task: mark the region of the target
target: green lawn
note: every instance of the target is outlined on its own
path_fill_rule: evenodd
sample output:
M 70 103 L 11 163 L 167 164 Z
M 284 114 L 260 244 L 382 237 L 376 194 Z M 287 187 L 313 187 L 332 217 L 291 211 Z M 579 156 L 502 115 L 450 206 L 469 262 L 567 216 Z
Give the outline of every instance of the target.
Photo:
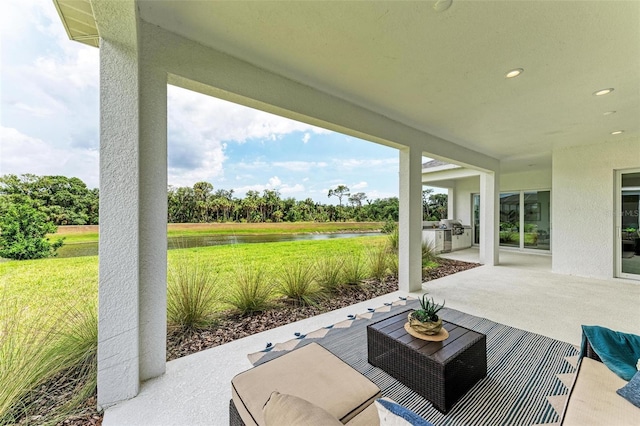
M 0 263 L 0 298 L 6 302 L 13 300 L 24 312 L 26 318 L 34 316 L 51 316 L 65 310 L 74 305 L 82 306 L 95 301 L 97 297 L 98 269 L 98 257 L 57 258 L 27 261 L 9 261 Z M 233 279 L 235 270 L 238 266 L 248 263 L 272 271 L 281 265 L 310 261 L 325 256 L 338 255 L 361 251 L 365 257 L 367 247 L 383 244 L 387 240 L 384 236 L 327 240 L 227 245 L 193 248 L 168 251 L 169 266 L 177 262 L 203 262 L 210 268 L 218 272 L 218 285 L 225 286 Z

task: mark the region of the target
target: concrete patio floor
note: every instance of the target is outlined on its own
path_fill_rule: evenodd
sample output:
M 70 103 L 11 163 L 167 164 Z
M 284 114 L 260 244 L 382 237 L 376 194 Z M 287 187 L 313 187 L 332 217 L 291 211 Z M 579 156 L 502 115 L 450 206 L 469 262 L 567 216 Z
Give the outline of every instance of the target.
M 500 254 L 501 266 L 484 266 L 425 283 L 422 288 L 438 301 L 446 300 L 446 306 L 508 325 L 578 345 L 580 341 L 580 324 L 599 324 L 617 330 L 640 334 L 640 315 L 637 308 L 640 303 L 640 282 L 620 279 L 598 280 L 551 273 L 551 255 L 524 253 L 502 250 Z M 395 300 L 406 293 L 396 292 L 375 299 L 248 337 L 170 362 L 164 376 L 142 383 L 138 397 L 107 409 L 102 425 L 228 425 L 228 404 L 231 396 L 230 381 L 236 374 L 251 367 L 246 355 L 263 349 L 267 342 L 277 343 L 292 339 L 295 332 L 307 333 L 344 319 L 350 314 L 357 314 Z M 445 255 L 449 258 L 478 262 L 478 250 L 473 248 Z

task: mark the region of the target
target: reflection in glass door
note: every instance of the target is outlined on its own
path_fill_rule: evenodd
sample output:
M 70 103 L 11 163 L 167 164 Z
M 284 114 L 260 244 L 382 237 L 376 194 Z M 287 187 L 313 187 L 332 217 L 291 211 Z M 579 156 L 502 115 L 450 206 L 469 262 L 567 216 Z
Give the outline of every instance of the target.
M 473 216 L 473 225 L 474 241 L 473 239 L 474 244 L 480 244 L 480 194 L 472 194 Z
M 524 193 L 524 248 L 531 249 L 546 250 L 550 249 L 551 234 L 550 191 L 528 191 Z
M 619 233 L 620 239 L 621 271 L 624 275 L 629 274 L 634 276 L 629 278 L 640 278 L 640 172 L 636 173 L 624 173 L 621 177 L 620 210 Z
M 551 246 L 551 191 L 541 191 L 533 190 L 504 193 L 500 194 L 500 246 L 550 251 Z
M 500 246 L 516 247 L 520 247 L 520 192 L 515 192 L 513 193 L 500 193 Z

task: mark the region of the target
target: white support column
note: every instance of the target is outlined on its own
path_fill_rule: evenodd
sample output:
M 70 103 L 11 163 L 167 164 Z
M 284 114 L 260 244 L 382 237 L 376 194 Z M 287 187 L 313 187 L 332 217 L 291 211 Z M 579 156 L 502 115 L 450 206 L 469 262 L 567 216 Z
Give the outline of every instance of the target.
M 455 198 L 455 189 L 451 188 L 448 188 L 447 191 L 447 219 L 455 220 L 457 218 Z
M 167 316 L 166 309 L 167 287 L 167 135 L 167 84 L 166 73 L 149 67 L 142 60 L 140 87 L 140 183 L 139 198 L 140 202 L 139 245 L 140 273 L 139 277 L 140 341 L 140 380 L 143 381 L 164 374 L 166 365 L 166 356 Z
M 480 223 L 480 263 L 487 265 L 497 265 L 499 262 L 499 172 L 489 173 L 484 172 L 480 174 Z
M 103 408 L 136 395 L 141 381 L 162 374 L 165 368 L 166 346 L 166 189 L 167 185 L 166 142 L 166 78 L 162 72 L 148 68 L 139 57 L 137 44 L 127 45 L 102 39 L 100 49 L 100 114 L 101 118 L 100 165 L 99 309 L 98 362 L 98 405 Z
M 421 257 L 422 231 L 422 152 L 414 148 L 400 149 L 399 200 L 399 290 L 409 292 L 420 291 L 422 286 L 422 261 Z

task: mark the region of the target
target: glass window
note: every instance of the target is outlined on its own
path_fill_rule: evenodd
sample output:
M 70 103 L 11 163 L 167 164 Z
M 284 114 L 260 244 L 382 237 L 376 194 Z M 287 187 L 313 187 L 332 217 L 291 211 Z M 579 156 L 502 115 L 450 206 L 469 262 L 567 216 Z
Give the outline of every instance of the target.
M 550 191 L 531 191 L 524 193 L 524 223 L 523 227 L 524 235 L 524 248 L 546 250 L 550 250 L 550 236 L 551 232 L 550 221 L 551 216 L 550 211 Z
M 500 246 L 520 247 L 520 193 L 500 193 Z
M 626 274 L 640 275 L 640 173 L 630 173 L 622 175 L 621 204 L 621 246 L 622 266 L 621 271 Z
M 474 244 L 479 244 L 480 242 L 480 194 L 473 194 L 473 224 L 474 240 Z

